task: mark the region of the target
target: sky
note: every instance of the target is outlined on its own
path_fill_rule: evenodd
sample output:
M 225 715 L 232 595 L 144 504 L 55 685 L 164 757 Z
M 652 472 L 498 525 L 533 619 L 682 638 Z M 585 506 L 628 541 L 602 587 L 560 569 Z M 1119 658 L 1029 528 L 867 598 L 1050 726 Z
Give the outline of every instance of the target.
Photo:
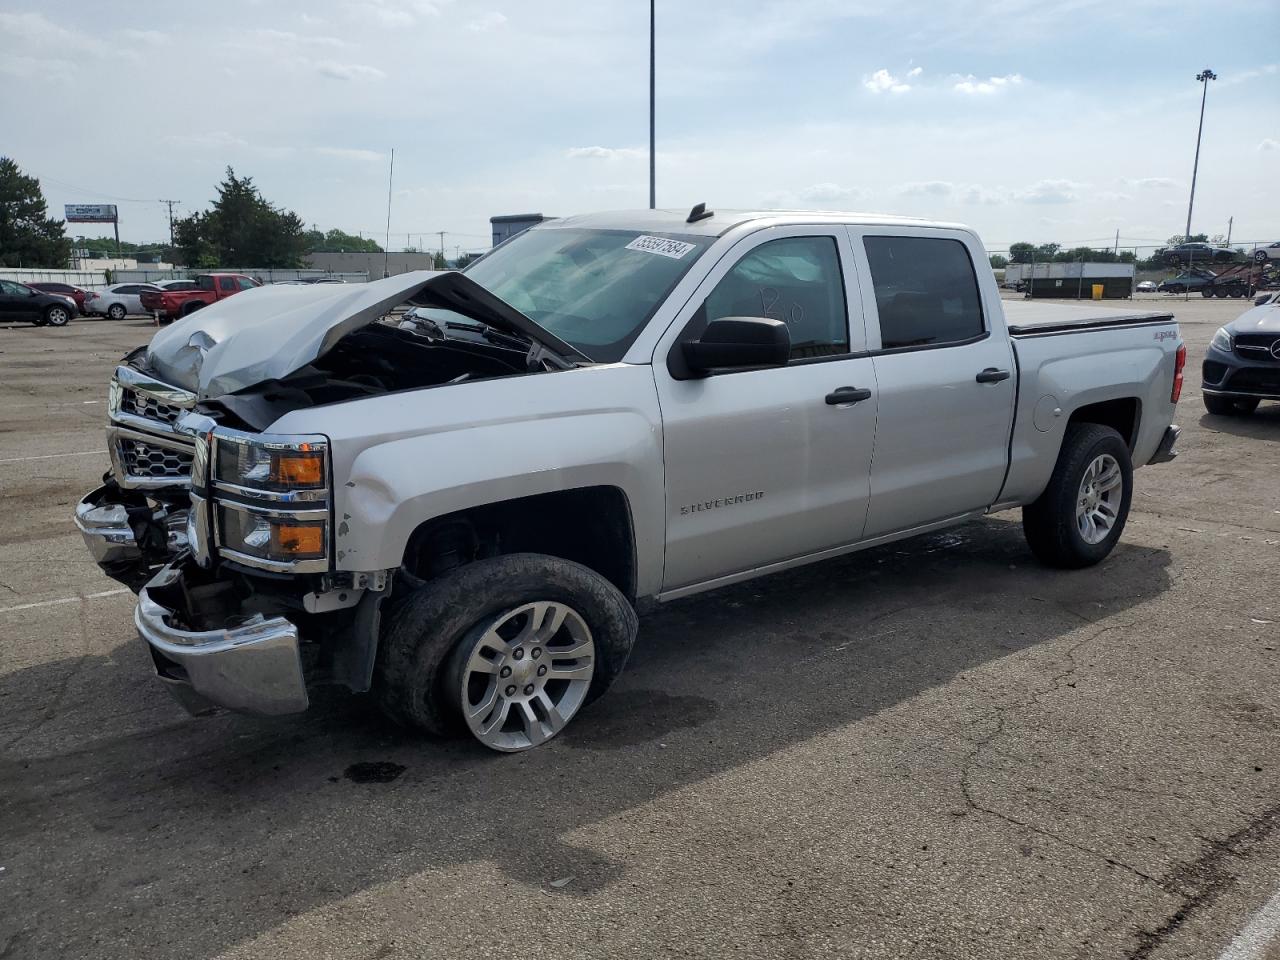
M 960 221 L 976 227 L 991 251 L 1019 240 L 1101 245 L 1150 246 L 1184 230 L 1202 90 L 1195 74 L 1209 66 L 1219 78 L 1209 86 L 1192 231 L 1224 235 L 1233 217 L 1232 242 L 1280 240 L 1280 1 L 1231 0 L 1229 24 L 1221 3 L 1159 0 L 893 0 L 657 0 L 657 194 L 660 207 L 840 209 Z M 67 203 L 116 202 L 122 239 L 150 243 L 167 238 L 167 198 L 179 217 L 207 207 L 227 165 L 252 177 L 269 201 L 295 211 L 309 224 L 385 239 L 390 151 L 395 150 L 390 246 L 445 244 L 447 251 L 486 249 L 491 215 L 540 212 L 551 216 L 648 204 L 648 2 L 637 0 L 229 0 L 211 3 L 0 0 L 0 152 L 40 179 L 53 213 Z M 102 237 L 110 228 L 73 225 L 72 231 Z

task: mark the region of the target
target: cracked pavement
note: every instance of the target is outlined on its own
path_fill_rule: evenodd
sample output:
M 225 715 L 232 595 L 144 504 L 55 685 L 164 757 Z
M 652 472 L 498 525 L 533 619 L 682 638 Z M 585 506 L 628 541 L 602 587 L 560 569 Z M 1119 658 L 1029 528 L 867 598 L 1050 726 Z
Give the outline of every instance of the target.
M 360 699 L 325 694 L 310 714 L 271 721 L 225 715 L 191 720 L 156 685 L 131 627 L 132 598 L 95 569 L 70 522 L 73 505 L 107 467 L 101 432 L 106 382 L 117 357 L 152 333 L 145 322 L 76 322 L 64 330 L 0 328 L 0 521 L 0 926 L 0 958 L 641 957 L 1215 958 L 1280 885 L 1280 604 L 1273 589 L 1280 550 L 1280 404 L 1238 422 L 1203 416 L 1197 367 L 1213 330 L 1244 308 L 1239 301 L 1174 301 L 1190 351 L 1178 461 L 1139 471 L 1128 529 L 1114 556 L 1097 569 L 1065 573 L 1038 568 L 1023 544 L 1016 513 L 675 603 L 646 619 L 625 677 L 559 740 L 532 754 L 500 758 L 465 743 L 422 741 L 387 728 Z M 388 783 L 348 775 L 360 762 L 404 766 Z

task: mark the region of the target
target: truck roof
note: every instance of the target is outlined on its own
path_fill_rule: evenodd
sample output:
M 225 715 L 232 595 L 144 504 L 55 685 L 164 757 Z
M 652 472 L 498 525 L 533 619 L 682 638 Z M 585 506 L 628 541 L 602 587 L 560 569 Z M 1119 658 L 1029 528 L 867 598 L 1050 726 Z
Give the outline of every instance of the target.
M 969 230 L 963 224 L 889 215 L 840 211 L 804 210 L 717 210 L 710 216 L 692 223 L 687 222 L 690 210 L 674 209 L 609 211 L 571 216 L 545 222 L 532 229 L 552 229 L 575 228 L 636 230 L 718 237 L 736 226 L 756 220 L 783 223 L 843 223 L 865 225 L 931 227 Z

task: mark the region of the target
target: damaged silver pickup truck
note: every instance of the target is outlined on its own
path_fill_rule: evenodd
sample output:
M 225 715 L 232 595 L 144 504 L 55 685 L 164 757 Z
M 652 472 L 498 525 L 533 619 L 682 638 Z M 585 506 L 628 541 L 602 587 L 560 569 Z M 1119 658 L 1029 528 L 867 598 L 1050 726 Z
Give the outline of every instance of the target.
M 374 693 L 391 718 L 429 732 L 467 731 L 496 751 L 526 750 L 554 736 L 624 668 L 645 606 L 1020 506 L 1029 547 L 1046 564 L 1075 568 L 1104 560 L 1119 539 L 1129 508 L 1135 466 L 1172 460 L 1185 351 L 1171 315 L 1002 302 L 977 235 L 958 225 L 844 214 L 712 213 L 699 206 L 687 215 L 661 210 L 552 220 L 505 243 L 461 273 L 408 274 L 366 284 L 253 289 L 178 321 L 122 360 L 109 387 L 110 474 L 78 506 L 75 520 L 103 571 L 139 592 L 135 621 L 161 680 L 192 713 L 218 706 L 267 715 L 302 711 L 319 683 Z

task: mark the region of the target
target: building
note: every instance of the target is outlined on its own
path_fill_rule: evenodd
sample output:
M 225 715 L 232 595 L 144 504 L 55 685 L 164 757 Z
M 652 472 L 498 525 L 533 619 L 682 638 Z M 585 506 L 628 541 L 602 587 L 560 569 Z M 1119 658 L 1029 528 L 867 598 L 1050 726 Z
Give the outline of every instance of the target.
M 307 254 L 304 258 L 307 267 L 334 273 L 366 273 L 371 280 L 381 279 L 385 274 L 393 275 L 422 270 L 434 270 L 434 254 L 427 252 L 393 252 L 386 254 L 379 252 L 322 252 Z
M 539 213 L 530 214 L 502 215 L 490 217 L 492 235 L 492 243 L 494 247 L 529 228 L 547 220 L 556 219 Z

